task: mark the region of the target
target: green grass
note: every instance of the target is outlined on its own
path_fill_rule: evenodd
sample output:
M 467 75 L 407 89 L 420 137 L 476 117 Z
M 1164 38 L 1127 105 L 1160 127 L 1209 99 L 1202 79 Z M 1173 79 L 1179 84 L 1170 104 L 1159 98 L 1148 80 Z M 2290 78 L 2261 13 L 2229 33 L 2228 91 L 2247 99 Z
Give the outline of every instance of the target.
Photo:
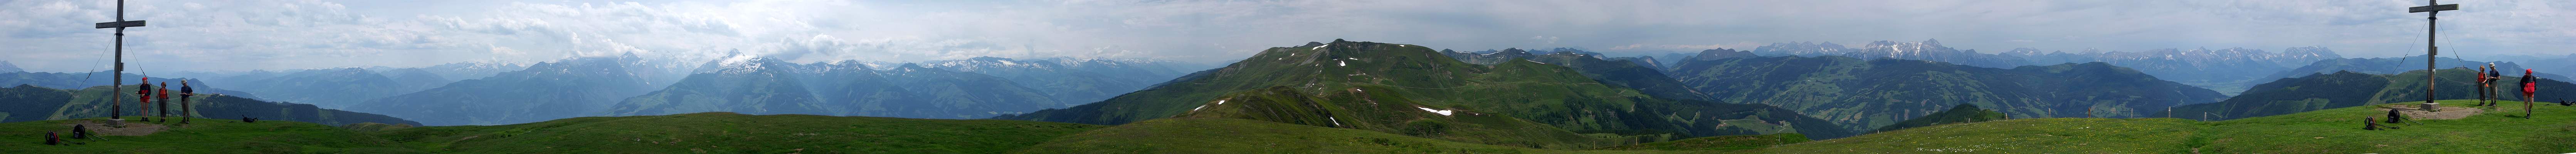
M 395 142 L 366 134 L 330 126 L 309 123 L 285 121 L 264 121 L 257 123 L 237 123 L 219 119 L 196 119 L 193 124 L 175 126 L 169 130 L 144 136 L 105 136 L 106 141 L 74 140 L 88 144 L 64 146 L 43 145 L 41 138 L 47 132 L 55 132 L 69 135 L 70 126 L 66 124 L 84 120 L 104 120 L 104 118 L 90 118 L 86 119 L 52 120 L 0 123 L 0 153 L 332 153 L 355 152 L 397 153 L 416 152 L 415 150 L 398 148 L 370 148 L 395 146 Z
M 1803 135 L 1794 133 L 1781 133 L 1780 134 L 1758 135 L 1719 136 L 1695 138 L 1672 141 L 1639 144 L 1613 147 L 1600 148 L 1604 150 L 1697 150 L 1726 151 L 1760 149 L 1778 145 L 1807 142 L 1811 141 Z
M 1265 153 L 1526 153 L 1543 151 L 1536 149 L 1444 141 L 1355 129 L 1340 129 L 1240 119 L 1212 118 L 1169 118 L 1144 121 L 1072 135 L 1016 152 L 1021 153 Z
M 86 145 L 46 146 L 39 140 L 46 131 L 68 131 L 71 120 L 58 120 L 0 123 L 0 149 L 0 153 L 491 153 L 1001 153 L 1040 143 L 1060 136 L 1105 127 L 1096 125 L 1002 120 L 953 120 L 797 115 L 747 115 L 728 113 L 698 113 L 664 116 L 600 117 L 573 118 L 534 123 L 492 126 L 447 126 L 406 128 L 372 132 L 362 132 L 340 127 L 289 121 L 265 121 L 258 123 L 228 123 L 218 119 L 199 119 L 198 123 L 146 136 L 109 136 L 110 141 L 87 141 Z M 353 125 L 357 127 L 384 127 Z
M 2374 110 L 2376 105 L 2330 109 L 2283 115 L 2210 122 L 2165 118 L 2127 119 L 2071 118 L 2021 119 L 1988 122 L 1942 125 L 1900 130 L 1839 139 L 1785 145 L 1759 150 L 1768 153 L 1912 153 L 1945 152 L 2000 153 L 2217 153 L 2557 153 L 2576 152 L 2576 107 L 2554 106 L 2537 106 L 2533 119 L 2522 119 L 2520 103 L 2505 103 L 2511 106 L 2457 120 L 2421 120 L 2421 124 L 2396 124 L 2404 129 L 2371 131 L 2361 129 L 2360 118 L 2382 116 L 2387 112 Z M 2443 100 L 2444 105 L 2464 107 L 2472 100 Z
M 435 152 L 491 153 L 826 153 L 998 153 L 1034 144 L 1062 135 L 1100 128 L 1096 125 L 1000 120 L 950 120 L 799 115 L 747 115 L 717 112 L 658 116 L 616 117 L 583 117 L 535 123 L 494 126 L 427 127 L 395 130 L 383 133 L 388 138 L 405 142 L 413 147 Z
M 2385 116 L 2385 111 L 2371 110 L 2378 105 L 2321 110 L 2295 114 L 2250 118 L 2206 123 L 2204 131 L 2209 135 L 2199 136 L 2193 140 L 2205 140 L 2205 146 L 2200 146 L 2202 153 L 2229 153 L 2561 153 L 2576 152 L 2576 107 L 2558 106 L 2535 106 L 2532 119 L 2523 119 L 2522 102 L 2508 102 L 2486 113 L 2455 120 L 2420 120 L 2421 125 L 2395 124 L 2403 129 L 2373 131 L 2361 130 L 2360 122 L 2363 117 Z M 2439 102 L 2447 106 L 2466 107 L 2475 102 L 2471 100 L 2445 100 Z

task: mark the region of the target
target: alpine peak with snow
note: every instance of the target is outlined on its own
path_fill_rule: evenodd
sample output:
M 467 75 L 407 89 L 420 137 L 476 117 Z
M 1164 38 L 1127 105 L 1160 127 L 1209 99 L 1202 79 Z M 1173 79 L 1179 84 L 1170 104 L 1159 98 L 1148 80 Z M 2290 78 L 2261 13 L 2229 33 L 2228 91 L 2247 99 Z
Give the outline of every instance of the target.
M 2576 30 L 2576 1 L 2288 0 L 2126 1 L 1712 0 L 1341 1 L 1333 0 L 1198 1 L 1116 0 L 882 1 L 854 0 L 567 0 L 368 1 L 364 0 L 0 0 L 0 141 L 2 153 L 1747 153 L 2576 153 L 2576 84 Z

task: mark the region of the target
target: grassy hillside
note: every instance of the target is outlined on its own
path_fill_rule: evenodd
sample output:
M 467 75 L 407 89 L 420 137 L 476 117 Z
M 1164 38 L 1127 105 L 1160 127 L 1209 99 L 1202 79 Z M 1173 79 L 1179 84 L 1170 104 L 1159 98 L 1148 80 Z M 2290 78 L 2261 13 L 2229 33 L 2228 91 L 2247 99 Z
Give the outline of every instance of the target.
M 106 141 L 74 140 L 88 144 L 65 146 L 47 146 L 40 140 L 47 131 L 68 134 L 72 123 L 83 121 L 101 121 L 105 118 L 89 118 L 85 119 L 52 120 L 0 123 L 0 142 L 0 153 L 334 153 L 355 152 L 378 153 L 418 153 L 415 149 L 392 148 L 395 142 L 366 134 L 330 126 L 310 123 L 286 121 L 264 121 L 257 123 L 224 122 L 220 119 L 196 119 L 196 123 L 172 127 L 168 130 L 141 136 L 105 136 Z M 94 129 L 101 126 L 89 125 Z
M 1801 134 L 1791 133 L 1780 133 L 1779 134 L 1757 135 L 1719 136 L 1687 139 L 1672 141 L 1648 143 L 1601 148 L 1605 150 L 1671 150 L 1694 151 L 1734 151 L 1760 149 L 1778 145 L 1808 142 L 1812 141 Z
M 1632 144 L 1642 141 L 1668 140 L 1669 134 L 1651 134 L 1635 136 L 1621 136 L 1617 134 L 1580 134 L 1551 126 L 1511 117 L 1485 112 L 1428 106 L 1406 99 L 1403 95 L 1384 92 L 1394 87 L 1371 87 L 1377 90 L 1356 89 L 1327 92 L 1320 96 L 1309 95 L 1305 92 L 1285 87 L 1274 87 L 1236 93 L 1221 98 L 1225 103 L 1210 103 L 1177 117 L 1200 118 L 1234 118 L 1323 127 L 1357 129 L 1468 143 L 1549 149 L 1577 149 Z M 1445 115 L 1424 109 L 1449 111 Z
M 1524 153 L 1545 151 L 1534 149 L 1445 141 L 1354 129 L 1341 129 L 1250 120 L 1217 118 L 1170 118 L 1138 122 L 1071 135 L 1015 152 L 1020 153 L 1077 153 L 1081 154 L 1102 153 Z
M 949 120 L 799 115 L 749 115 L 713 112 L 659 116 L 609 117 L 584 117 L 523 124 L 492 126 L 456 126 L 411 128 L 380 132 L 383 138 L 403 142 L 405 147 L 437 152 L 485 153 L 824 153 L 996 153 L 1031 145 L 1062 135 L 1100 128 L 1094 125 L 1000 120 Z
M 1603 83 L 1572 68 L 1528 60 L 1509 60 L 1492 65 L 1468 64 L 1439 53 L 1430 48 L 1405 44 L 1341 41 L 1328 43 L 1314 42 L 1298 47 L 1275 47 L 1227 67 L 1203 71 L 1150 88 L 1099 102 L 1067 108 L 1042 110 L 1025 114 L 1000 116 L 995 118 L 1094 124 L 1116 124 L 1181 115 L 1207 104 L 1212 104 L 1230 93 L 1274 87 L 1283 87 L 1313 93 L 1325 93 L 1367 87 L 1369 92 L 1401 95 L 1403 99 L 1436 109 L 1472 111 L 1506 116 L 1580 133 L 1603 133 L 1625 135 L 1670 134 L 1683 137 L 1795 132 L 1822 139 L 1850 136 L 1850 131 L 1832 123 L 1768 105 L 1719 103 L 1706 101 L 1661 99 L 1636 90 Z
M 2339 72 L 2331 74 L 2318 74 L 2297 78 L 2287 78 L 2259 85 L 2243 94 L 2221 102 L 2178 106 L 2172 109 L 2170 117 L 2197 119 L 2220 120 L 2288 114 L 2318 110 L 2391 103 L 2416 103 L 2424 100 L 2425 76 L 2422 70 L 2400 74 L 2369 74 L 2353 72 Z M 2475 99 L 2474 71 L 2470 69 L 2446 69 L 2439 72 L 2435 99 Z M 2540 94 L 2536 96 L 2538 101 L 2554 101 L 2567 100 L 2567 96 L 2576 96 L 2576 84 L 2544 78 L 2538 81 Z M 2516 78 L 2508 78 L 2498 84 L 2499 97 L 2513 97 L 2504 100 L 2519 100 L 2521 85 Z M 2169 117 L 2161 112 L 2157 117 Z
M 1881 132 L 1937 125 L 2005 120 L 2010 117 L 2002 113 L 1984 109 L 1972 104 L 1963 104 L 1948 110 L 1938 112 L 1921 117 L 1900 121 L 1895 124 L 1881 127 L 1871 132 Z
M 1876 152 L 1899 153 L 1942 152 L 2084 153 L 2455 153 L 2557 153 L 2576 152 L 2576 135 L 2576 107 L 2556 106 L 2538 106 L 2533 119 L 2523 119 L 2519 102 L 2514 105 L 2456 120 L 2420 120 L 2421 124 L 2393 124 L 2404 129 L 2370 131 L 2361 129 L 2360 118 L 2381 116 L 2386 114 L 2372 106 L 2326 109 L 2293 114 L 2209 122 L 2164 118 L 2136 119 L 2064 118 L 2024 119 L 1934 126 L 1878 133 L 1839 139 L 1785 145 L 1760 150 L 1769 153 L 1821 153 Z M 2466 107 L 2474 100 L 2442 100 L 2445 106 Z
M 451 126 L 399 128 L 377 124 L 355 124 L 342 127 L 290 121 L 264 121 L 257 123 L 230 123 L 217 119 L 202 119 L 198 122 L 143 136 L 109 136 L 107 141 L 88 141 L 86 145 L 48 146 L 38 140 L 46 131 L 68 132 L 71 122 L 96 119 L 54 120 L 0 123 L 0 148 L 0 153 L 448 153 L 999 153 L 1020 149 L 1061 136 L 1104 127 L 1093 125 L 1002 120 L 952 120 L 796 115 L 747 115 L 720 112 L 654 116 L 612 117 L 584 117 L 523 124 L 488 126 Z M 392 129 L 366 132 L 351 129 Z

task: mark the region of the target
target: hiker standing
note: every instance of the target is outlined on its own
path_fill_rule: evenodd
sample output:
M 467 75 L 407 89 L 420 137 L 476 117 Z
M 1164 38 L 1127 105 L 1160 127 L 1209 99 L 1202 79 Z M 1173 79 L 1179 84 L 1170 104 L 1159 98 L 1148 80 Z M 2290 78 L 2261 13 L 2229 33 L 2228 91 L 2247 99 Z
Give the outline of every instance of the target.
M 2472 106 L 2484 106 L 2488 102 L 2489 98 L 2487 94 L 2488 93 L 2487 89 L 2492 89 L 2491 84 L 2489 84 L 2491 77 L 2486 74 L 2489 69 L 2487 66 L 2478 66 L 2478 72 L 2474 73 L 2478 76 L 2475 80 L 2475 85 L 2481 89 L 2475 90 L 2477 95 L 2478 104 Z
M 2534 98 L 2536 90 L 2536 85 L 2535 80 L 2532 75 L 2534 73 L 2531 69 L 2526 69 L 2526 75 L 2521 78 L 2521 82 L 2523 83 L 2522 91 L 2525 99 L 2523 99 L 2526 104 L 2526 116 L 2523 116 L 2527 119 L 2531 118 L 2532 107 L 2532 103 L 2529 102 Z
M 159 105 L 156 108 L 157 114 L 159 118 L 163 118 L 158 122 L 166 122 L 169 108 L 168 105 L 172 103 L 168 100 L 171 97 L 166 82 L 162 82 L 160 88 L 161 89 L 156 89 L 157 94 L 155 94 L 160 103 L 154 103 L 154 105 Z
M 152 90 L 152 86 L 148 80 L 148 78 L 143 78 L 143 84 L 141 84 L 139 89 L 136 95 L 138 95 L 138 109 L 136 113 L 140 116 L 150 110 L 151 94 Z M 145 117 L 140 120 L 150 121 L 149 117 Z
M 2488 95 L 2481 97 L 2487 97 L 2490 99 L 2483 106 L 2493 107 L 2501 104 L 2501 98 L 2492 98 L 2496 95 L 2501 95 L 2494 83 L 2501 82 L 2501 77 L 2500 68 L 2495 67 L 2494 63 L 2490 63 L 2486 72 L 2486 76 L 2488 76 L 2488 83 L 2484 83 L 2486 87 L 2481 89 Z
M 193 90 L 188 81 L 182 80 L 182 85 L 180 91 L 180 102 L 179 104 L 182 111 L 181 114 L 183 118 L 181 124 L 187 124 L 193 117 L 193 109 L 190 107 L 191 97 L 194 96 Z

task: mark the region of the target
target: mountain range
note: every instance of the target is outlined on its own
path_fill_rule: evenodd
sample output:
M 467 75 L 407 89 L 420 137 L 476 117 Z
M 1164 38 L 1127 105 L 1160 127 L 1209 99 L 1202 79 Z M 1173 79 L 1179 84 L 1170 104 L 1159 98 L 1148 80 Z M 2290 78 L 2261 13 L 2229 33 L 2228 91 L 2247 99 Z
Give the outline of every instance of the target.
M 419 69 L 372 70 L 359 68 L 294 70 L 294 72 L 280 74 L 263 71 L 257 71 L 229 77 L 217 78 L 227 82 L 203 83 L 210 86 L 232 87 L 276 101 L 295 102 L 323 106 L 327 108 L 344 108 L 363 101 L 419 91 L 443 85 L 451 81 Z
M 641 69 L 651 69 L 632 55 L 620 57 L 583 57 L 530 65 L 528 69 L 502 73 L 489 77 L 460 81 L 418 92 L 368 100 L 352 106 L 349 110 L 389 115 L 417 121 L 429 125 L 485 125 L 523 123 L 565 118 L 599 115 L 620 99 L 643 94 L 651 89 L 650 72 L 635 71 Z
M 2009 51 L 1994 53 L 1980 53 L 1973 50 L 1961 50 L 1942 46 L 1936 39 L 1917 42 L 1878 41 L 1854 48 L 1828 42 L 1821 43 L 1803 42 L 1775 43 L 1754 48 L 1751 52 L 1764 56 L 1799 56 L 1812 57 L 1832 55 L 1868 59 L 1882 58 L 1920 60 L 1954 63 L 1978 67 L 2005 68 L 2034 65 L 2054 65 L 2066 63 L 2104 62 L 2113 65 L 2131 68 L 2154 76 L 2160 79 L 2211 89 L 2220 89 L 2224 94 L 2238 91 L 2258 80 L 2269 81 L 2258 74 L 2242 72 L 2278 72 L 2320 60 L 2342 58 L 2337 53 L 2322 47 L 2298 47 L 2288 48 L 2279 53 L 2243 48 L 2181 50 L 2177 49 L 2158 49 L 2140 52 L 2104 51 L 2089 49 L 2073 53 L 2061 51 L 2043 52 L 2037 49 L 2019 48 Z
M 1817 118 L 1833 121 L 1855 130 L 1868 130 L 1927 115 L 1961 104 L 1971 104 L 1992 108 L 2016 117 L 2141 117 L 2174 105 L 2215 102 L 2226 98 L 2214 91 L 2164 80 L 2138 71 L 2101 62 L 2018 67 L 2010 69 L 1980 67 L 1924 60 L 1882 59 L 1869 60 L 1839 56 L 1806 57 L 1800 56 L 1748 57 L 1717 59 L 1694 58 L 1674 67 L 1672 76 L 1686 85 L 1710 95 L 1718 101 L 1775 105 Z M 1706 51 L 1701 55 L 1718 55 L 1724 51 Z
M 2262 78 L 2267 81 L 2321 74 L 2328 74 L 2345 71 L 2366 74 L 2395 74 L 2425 69 L 2425 57 L 2420 56 L 2412 57 L 2388 58 L 2345 58 L 2321 60 L 2304 66 L 2271 74 Z M 2469 68 L 2473 71 L 2478 67 L 2485 66 L 2491 62 L 2470 61 L 2453 58 L 2436 58 L 2437 64 L 2442 64 L 2441 68 Z M 2493 62 L 2501 72 L 2513 72 L 2517 77 L 2520 70 L 2527 68 L 2516 62 Z M 2534 75 L 2544 78 L 2563 80 L 2570 80 L 2566 76 L 2558 75 L 2544 70 Z
M 1027 112 L 1045 108 L 1065 106 L 1041 90 L 1021 86 L 1018 82 L 988 75 L 930 68 L 915 64 L 903 64 L 887 70 L 876 70 L 854 61 L 830 63 L 796 64 L 768 58 L 742 55 L 709 62 L 688 78 L 661 90 L 626 99 L 609 110 L 609 115 L 656 115 L 707 112 L 737 112 L 759 114 L 801 114 L 953 119 L 990 117 L 1002 114 Z

